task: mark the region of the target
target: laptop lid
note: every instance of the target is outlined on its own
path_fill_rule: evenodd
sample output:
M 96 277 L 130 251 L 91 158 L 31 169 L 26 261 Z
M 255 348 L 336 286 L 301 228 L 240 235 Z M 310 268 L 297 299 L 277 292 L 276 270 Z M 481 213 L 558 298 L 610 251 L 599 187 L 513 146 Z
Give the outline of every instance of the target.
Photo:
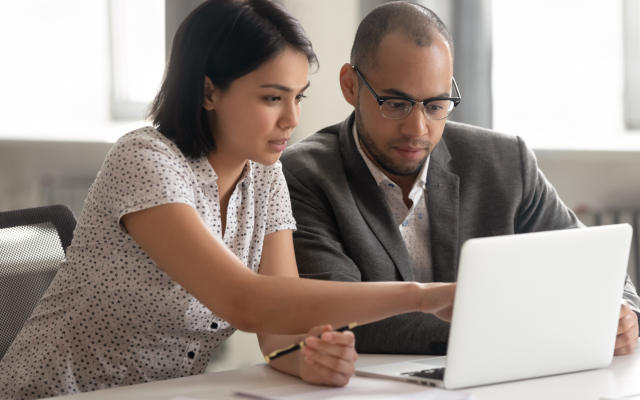
M 473 239 L 464 243 L 459 264 L 458 281 L 448 348 L 444 386 L 448 388 L 466 387 L 604 367 L 612 361 L 620 307 L 633 229 L 627 224 L 607 226 Z

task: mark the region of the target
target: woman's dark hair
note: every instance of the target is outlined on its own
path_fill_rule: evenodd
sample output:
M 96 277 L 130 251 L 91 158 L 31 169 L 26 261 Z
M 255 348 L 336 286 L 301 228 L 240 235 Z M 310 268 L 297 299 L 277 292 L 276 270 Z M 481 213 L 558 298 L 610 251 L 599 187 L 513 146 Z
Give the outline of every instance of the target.
M 226 90 L 233 81 L 253 71 L 288 48 L 306 55 L 310 65 L 317 65 L 317 59 L 310 42 L 299 22 L 280 5 L 271 0 L 209 0 L 198 7 L 183 21 L 174 38 L 171 54 L 162 85 L 148 111 L 148 117 L 162 134 L 176 143 L 186 157 L 198 158 L 207 154 L 216 148 L 206 112 L 203 108 L 204 94 L 204 77 L 208 76 L 218 89 Z

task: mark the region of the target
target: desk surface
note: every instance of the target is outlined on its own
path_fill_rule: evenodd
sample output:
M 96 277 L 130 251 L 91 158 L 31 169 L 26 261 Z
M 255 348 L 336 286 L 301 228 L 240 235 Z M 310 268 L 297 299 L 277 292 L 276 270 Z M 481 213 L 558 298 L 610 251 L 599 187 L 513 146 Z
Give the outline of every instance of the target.
M 602 369 L 494 385 L 461 390 L 474 394 L 477 400 L 555 400 L 597 400 L 604 396 L 620 396 L 628 394 L 640 393 L 640 347 L 633 355 L 616 357 L 609 367 Z M 73 396 L 73 400 L 140 399 L 169 400 L 179 396 L 201 399 L 240 399 L 232 394 L 238 390 L 248 390 L 290 385 L 300 383 L 300 380 L 279 372 L 265 365 L 165 381 L 142 384 L 81 394 Z M 425 356 L 385 355 L 361 355 L 356 365 L 360 367 L 423 358 Z

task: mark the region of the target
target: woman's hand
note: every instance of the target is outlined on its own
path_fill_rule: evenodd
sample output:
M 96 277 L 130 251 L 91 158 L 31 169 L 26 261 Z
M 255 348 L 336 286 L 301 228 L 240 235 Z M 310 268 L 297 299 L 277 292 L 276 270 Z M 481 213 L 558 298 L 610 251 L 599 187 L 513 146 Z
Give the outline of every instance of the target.
M 421 303 L 419 307 L 420 311 L 433 314 L 437 317 L 447 322 L 451 321 L 456 287 L 456 283 L 430 283 L 426 284 L 421 284 L 422 289 Z
M 354 363 L 358 357 L 355 347 L 355 337 L 351 331 L 339 332 L 333 331 L 331 325 L 323 325 L 311 329 L 305 338 L 305 345 L 301 350 L 303 356 L 300 361 L 299 374 L 304 381 L 315 384 L 333 386 L 345 386 L 355 371 Z

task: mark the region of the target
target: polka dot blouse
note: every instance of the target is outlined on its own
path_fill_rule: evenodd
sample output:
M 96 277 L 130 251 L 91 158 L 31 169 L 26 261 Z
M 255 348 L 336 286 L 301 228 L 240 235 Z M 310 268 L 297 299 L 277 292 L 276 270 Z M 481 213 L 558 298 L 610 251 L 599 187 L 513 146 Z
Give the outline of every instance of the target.
M 41 398 L 199 374 L 203 372 L 214 352 L 235 330 L 230 324 L 216 316 L 160 269 L 125 231 L 120 221 L 125 214 L 168 203 L 185 203 L 196 209 L 210 230 L 251 270 L 258 272 L 264 236 L 280 230 L 296 228 L 292 217 L 288 190 L 279 163 L 269 166 L 248 162 L 229 202 L 226 230 L 222 238 L 216 174 L 206 158 L 186 159 L 176 145 L 153 128 L 147 127 L 128 133 L 114 145 L 90 190 L 75 231 L 73 240 L 54 280 L 0 363 L 0 399 Z

